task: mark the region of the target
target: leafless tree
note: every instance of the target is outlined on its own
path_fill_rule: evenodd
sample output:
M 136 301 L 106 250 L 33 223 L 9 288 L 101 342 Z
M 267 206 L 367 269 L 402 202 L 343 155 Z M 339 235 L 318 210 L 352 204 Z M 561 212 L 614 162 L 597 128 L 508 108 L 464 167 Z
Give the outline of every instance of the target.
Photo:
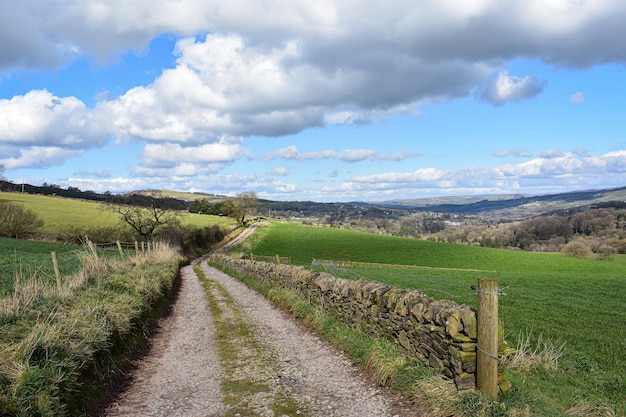
M 112 203 L 104 205 L 104 208 L 120 216 L 120 221 L 126 224 L 136 231 L 140 236 L 146 240 L 151 240 L 156 230 L 161 227 L 166 226 L 173 226 L 178 224 L 181 214 L 179 211 L 160 208 L 155 205 L 146 207 L 123 204 Z

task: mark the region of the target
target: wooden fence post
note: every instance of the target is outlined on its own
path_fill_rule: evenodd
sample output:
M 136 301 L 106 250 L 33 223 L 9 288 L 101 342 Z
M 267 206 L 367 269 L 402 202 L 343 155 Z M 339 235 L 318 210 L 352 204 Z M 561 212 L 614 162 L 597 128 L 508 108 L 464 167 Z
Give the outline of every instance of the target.
M 92 242 L 91 241 L 87 241 L 88 246 L 90 249 L 96 261 L 99 261 L 99 256 L 98 254 L 96 245 Z
M 280 257 L 277 253 L 276 256 L 275 254 L 276 264 L 280 264 L 281 263 L 280 261 Z
M 57 255 L 55 251 L 52 251 L 51 254 L 54 270 L 56 279 L 57 289 L 60 293 L 62 286 L 62 284 L 61 275 L 58 263 Z
M 476 374 L 478 390 L 491 396 L 496 399 L 498 395 L 498 365 L 499 361 L 498 354 L 498 301 L 499 291 L 497 279 L 483 278 L 479 278 L 478 281 L 477 344 L 477 370 Z
M 136 241 L 134 241 L 135 251 L 135 256 L 138 257 L 139 253 L 139 249 L 138 242 Z
M 125 260 L 125 256 L 122 248 L 121 243 L 118 239 L 116 242 L 120 256 L 121 260 L 123 261 Z

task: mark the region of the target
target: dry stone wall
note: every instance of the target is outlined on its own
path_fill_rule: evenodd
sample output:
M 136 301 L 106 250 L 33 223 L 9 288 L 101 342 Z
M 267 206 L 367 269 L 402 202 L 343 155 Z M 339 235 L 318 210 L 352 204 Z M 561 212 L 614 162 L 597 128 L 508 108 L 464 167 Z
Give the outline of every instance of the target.
M 436 371 L 454 381 L 459 389 L 470 389 L 476 387 L 476 346 L 477 328 L 476 311 L 470 307 L 445 300 L 436 300 L 416 290 L 401 289 L 363 279 L 355 281 L 338 278 L 330 274 L 311 271 L 300 267 L 239 259 L 215 253 L 209 260 L 276 288 L 286 289 L 299 293 L 301 297 L 320 307 L 356 331 L 375 338 L 384 338 L 391 341 L 409 359 L 427 364 Z M 504 365 L 499 363 L 499 385 L 502 392 L 510 391 L 510 384 L 504 374 Z M 507 347 L 500 333 L 500 357 Z

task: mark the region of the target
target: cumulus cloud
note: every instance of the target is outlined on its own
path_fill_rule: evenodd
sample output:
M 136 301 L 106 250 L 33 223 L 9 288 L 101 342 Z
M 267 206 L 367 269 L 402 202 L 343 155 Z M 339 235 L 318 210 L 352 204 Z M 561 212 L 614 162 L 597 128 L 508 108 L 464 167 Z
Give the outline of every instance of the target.
M 77 149 L 84 149 L 85 147 L 101 145 L 106 141 L 107 136 L 102 134 L 100 130 L 102 126 L 94 117 L 92 111 L 88 110 L 83 102 L 73 97 L 58 98 L 46 90 L 34 90 L 22 95 L 15 96 L 10 99 L 0 99 L 0 143 L 24 146 L 60 146 Z
M 18 150 L 15 155 L 4 158 L 0 158 L 0 164 L 4 166 L 6 170 L 22 168 L 46 168 L 52 166 L 61 165 L 67 160 L 78 156 L 82 154 L 82 150 L 72 150 L 54 146 L 44 147 L 32 146 L 25 149 Z
M 510 76 L 505 70 L 490 79 L 488 75 L 515 56 L 534 56 L 559 65 L 586 66 L 607 62 L 626 62 L 626 47 L 609 41 L 621 36 L 620 24 L 626 16 L 626 6 L 618 3 L 558 2 L 547 5 L 538 0 L 528 2 L 472 1 L 460 5 L 445 1 L 383 3 L 371 0 L 357 5 L 350 1 L 291 1 L 288 6 L 278 0 L 260 3 L 247 0 L 230 1 L 168 0 L 137 1 L 53 0 L 45 2 L 25 0 L 4 8 L 0 23 L 0 67 L 10 70 L 25 67 L 59 66 L 78 56 L 92 56 L 101 61 L 128 50 L 141 51 L 153 37 L 166 32 L 184 36 L 176 46 L 177 68 L 165 71 L 152 85 L 133 88 L 118 99 L 101 103 L 98 115 L 112 127 L 119 141 L 138 138 L 150 141 L 207 142 L 224 134 L 273 136 L 290 134 L 326 123 L 364 124 L 397 112 L 415 111 L 420 102 L 465 96 L 489 80 L 478 96 L 495 104 L 532 97 L 540 93 L 544 84 L 532 76 Z M 208 32 L 204 37 L 184 37 Z
M 331 68 L 339 68 L 337 62 L 379 60 L 385 57 L 392 64 L 400 48 L 427 61 L 448 61 L 457 59 L 467 62 L 507 60 L 515 56 L 534 56 L 556 64 L 580 67 L 609 62 L 623 62 L 626 57 L 625 46 L 614 43 L 622 34 L 622 24 L 626 16 L 626 6 L 622 2 L 583 0 L 574 2 L 534 0 L 523 2 L 512 0 L 475 0 L 459 3 L 448 0 L 383 2 L 372 0 L 317 1 L 293 0 L 287 4 L 279 0 L 268 0 L 261 3 L 249 0 L 220 1 L 216 0 L 138 0 L 131 2 L 123 0 L 98 1 L 94 0 L 22 0 L 3 7 L 0 23 L 0 40 L 3 51 L 1 65 L 6 68 L 22 65 L 59 65 L 78 53 L 105 59 L 121 51 L 142 49 L 149 40 L 159 33 L 190 35 L 201 32 L 224 33 L 239 33 L 264 45 L 281 43 L 286 39 L 304 39 L 309 46 L 306 53 Z M 362 54 L 367 47 L 372 54 Z
M 228 140 L 223 140 L 217 143 L 212 143 L 196 146 L 192 146 L 184 147 L 177 143 L 151 144 L 146 145 L 142 153 L 141 158 L 143 165 L 154 167 L 165 167 L 175 165 L 182 161 L 189 163 L 203 163 L 230 162 L 236 159 L 240 156 L 240 147 L 238 143 L 228 143 Z
M 20 167 L 45 167 L 63 164 L 66 160 L 80 155 L 87 149 L 104 145 L 108 139 L 107 131 L 91 110 L 87 109 L 84 103 L 74 97 L 59 98 L 45 90 L 34 90 L 22 95 L 15 96 L 10 99 L 0 99 L 0 142 L 3 146 L 3 154 L 5 158 L 0 161 L 8 170 Z
M 488 82 L 478 93 L 478 97 L 483 100 L 491 103 L 495 105 L 501 105 L 511 101 L 517 101 L 534 97 L 541 93 L 544 87 L 545 83 L 540 82 L 536 77 L 528 76 L 521 78 L 509 75 L 507 71 L 501 71 L 495 77 L 491 78 Z
M 442 189 L 451 194 L 474 193 L 503 193 L 523 187 L 527 192 L 552 193 L 568 190 L 583 183 L 589 186 L 600 185 L 605 187 L 609 184 L 619 185 L 623 183 L 623 176 L 626 171 L 626 151 L 622 150 L 595 156 L 584 155 L 574 152 L 562 152 L 558 155 L 546 151 L 546 155 L 517 164 L 507 164 L 497 167 L 485 168 L 440 169 L 432 167 L 421 168 L 410 172 L 391 172 L 360 176 L 356 176 L 338 186 L 328 186 L 323 189 L 328 193 L 336 192 L 346 196 L 364 195 L 379 196 L 386 193 L 396 194 L 401 191 L 440 194 Z
M 278 166 L 280 167 L 276 167 L 268 172 L 271 175 L 282 176 L 286 176 L 290 174 L 290 171 L 288 167 L 284 166 Z
M 148 142 L 142 158 L 146 170 L 174 166 L 160 151 L 173 151 L 170 157 L 193 158 L 190 149 L 204 156 L 190 164 L 214 163 L 202 145 L 217 145 L 226 159 L 235 155 L 235 146 L 220 145 L 221 137 L 280 136 L 327 124 L 364 124 L 399 114 L 417 114 L 422 103 L 466 97 L 475 91 L 478 98 L 497 105 L 535 97 L 545 89 L 545 82 L 530 74 L 510 75 L 506 64 L 519 57 L 535 59 L 558 66 L 582 68 L 608 63 L 626 63 L 626 44 L 620 41 L 626 16 L 626 3 L 614 1 L 474 0 L 459 2 L 444 0 L 382 2 L 373 0 L 268 1 L 168 0 L 62 0 L 5 2 L 0 19 L 0 71 L 11 73 L 27 68 L 59 68 L 80 57 L 104 64 L 130 50 L 141 52 L 156 35 L 173 34 L 177 37 L 175 67 L 164 71 L 150 85 L 136 86 L 115 99 L 103 100 L 92 110 L 73 97 L 57 97 L 42 90 L 0 101 L 0 144 L 5 145 L 2 162 L 6 167 L 25 166 L 28 156 L 38 152 L 48 158 L 31 166 L 54 165 L 91 147 L 102 145 L 112 134 L 120 145 L 129 141 Z M 267 159 L 283 158 L 300 160 L 333 158 L 350 161 L 402 158 L 401 154 L 389 156 L 352 151 L 311 153 L 289 157 L 289 149 L 282 156 L 266 154 Z M 191 172 L 178 163 L 181 172 Z

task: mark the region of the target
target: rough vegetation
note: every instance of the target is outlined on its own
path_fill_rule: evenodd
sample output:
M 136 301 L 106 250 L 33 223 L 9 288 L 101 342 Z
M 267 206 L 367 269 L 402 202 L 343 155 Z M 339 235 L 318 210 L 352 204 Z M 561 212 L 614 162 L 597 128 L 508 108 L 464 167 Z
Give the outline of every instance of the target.
M 143 340 L 148 331 L 150 321 L 156 317 L 159 307 L 163 305 L 174 283 L 181 258 L 168 247 L 163 246 L 159 249 L 140 255 L 127 261 L 114 263 L 100 258 L 94 253 L 84 252 L 82 273 L 58 287 L 28 295 L 26 286 L 12 296 L 12 309 L 4 308 L 0 316 L 0 416 L 61 416 L 82 414 L 100 393 L 99 391 L 123 358 L 121 354 Z

